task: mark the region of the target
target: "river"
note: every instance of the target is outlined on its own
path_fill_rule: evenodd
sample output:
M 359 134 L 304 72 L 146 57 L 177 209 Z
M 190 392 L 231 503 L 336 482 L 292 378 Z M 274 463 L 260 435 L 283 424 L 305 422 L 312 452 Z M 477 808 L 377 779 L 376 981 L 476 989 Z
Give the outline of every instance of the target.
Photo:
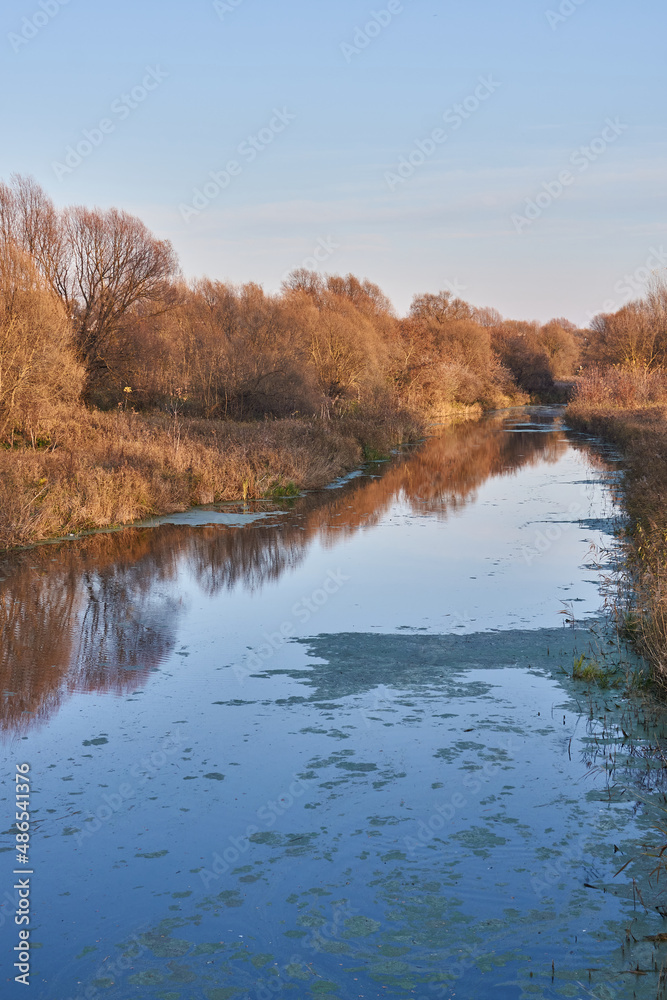
M 16 847 L 13 819 L 16 766 L 30 766 L 30 995 L 36 999 L 264 1000 L 270 996 L 351 998 L 654 998 L 667 948 L 661 893 L 646 846 L 662 847 L 664 712 L 645 695 L 626 700 L 619 685 L 637 666 L 616 640 L 603 612 L 615 566 L 618 460 L 596 443 L 567 431 L 559 407 L 493 413 L 482 421 L 435 429 L 425 442 L 277 509 L 256 503 L 189 512 L 146 525 L 43 546 L 9 556 L 0 568 L 3 750 L 2 978 L 14 980 Z M 11 981 L 3 995 L 22 995 Z

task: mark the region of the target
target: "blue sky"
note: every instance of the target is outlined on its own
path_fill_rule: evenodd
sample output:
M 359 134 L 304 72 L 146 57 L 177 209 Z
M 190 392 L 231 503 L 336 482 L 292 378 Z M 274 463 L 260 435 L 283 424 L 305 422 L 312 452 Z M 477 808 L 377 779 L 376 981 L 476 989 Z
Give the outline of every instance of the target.
M 186 275 L 259 282 L 276 291 L 284 273 L 318 255 L 322 270 L 366 276 L 380 284 L 402 313 L 417 292 L 449 288 L 478 305 L 489 305 L 514 318 L 566 316 L 584 325 L 597 310 L 621 306 L 651 270 L 667 266 L 665 76 L 664 44 L 667 8 L 656 0 L 634 6 L 614 0 L 452 0 L 335 0 L 201 0 L 114 0 L 113 4 L 79 0 L 11 0 L 0 12 L 1 80 L 4 98 L 0 175 L 32 173 L 59 204 L 116 205 L 139 215 L 158 235 L 172 239 Z

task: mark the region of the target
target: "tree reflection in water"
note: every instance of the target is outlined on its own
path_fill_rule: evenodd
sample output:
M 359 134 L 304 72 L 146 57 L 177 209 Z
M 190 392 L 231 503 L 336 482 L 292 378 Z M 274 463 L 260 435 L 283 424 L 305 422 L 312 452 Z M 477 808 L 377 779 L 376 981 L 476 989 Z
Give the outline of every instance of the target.
M 392 505 L 401 502 L 417 513 L 427 512 L 442 520 L 474 500 L 478 488 L 491 477 L 512 475 L 528 464 L 557 461 L 569 443 L 553 415 L 523 413 L 448 427 L 388 465 L 372 466 L 367 475 L 347 482 L 341 489 L 320 491 L 297 500 L 289 511 L 274 519 L 239 528 L 211 526 L 196 529 L 171 525 L 154 528 L 135 528 L 37 548 L 8 556 L 0 570 L 6 578 L 0 585 L 0 627 L 3 642 L 0 654 L 0 711 L 4 729 L 15 735 L 53 714 L 71 692 L 109 692 L 120 696 L 142 685 L 149 674 L 173 651 L 186 595 L 178 594 L 178 573 L 185 567 L 208 596 L 239 586 L 255 592 L 301 562 L 315 540 L 331 548 L 345 538 L 376 525 Z M 536 418 L 559 433 L 521 433 L 522 426 L 533 431 Z

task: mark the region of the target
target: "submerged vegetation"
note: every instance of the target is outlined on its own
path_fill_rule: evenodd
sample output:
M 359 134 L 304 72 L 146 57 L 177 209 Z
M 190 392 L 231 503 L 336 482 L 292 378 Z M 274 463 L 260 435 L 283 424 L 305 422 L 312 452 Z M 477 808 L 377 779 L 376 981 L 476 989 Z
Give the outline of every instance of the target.
M 577 367 L 583 334 L 563 319 L 546 324 L 507 322 L 493 310 L 476 308 L 446 292 L 416 295 L 407 317 L 399 318 L 380 288 L 366 280 L 297 270 L 273 296 L 254 283 L 239 287 L 206 279 L 185 283 L 171 244 L 152 235 L 140 220 L 120 211 L 73 207 L 59 211 L 35 181 L 17 176 L 0 189 L 0 547 L 9 547 L 88 528 L 102 527 L 218 500 L 285 496 L 320 485 L 364 461 L 385 459 L 399 442 L 420 438 L 425 422 L 457 411 L 526 403 L 533 397 L 554 398 Z

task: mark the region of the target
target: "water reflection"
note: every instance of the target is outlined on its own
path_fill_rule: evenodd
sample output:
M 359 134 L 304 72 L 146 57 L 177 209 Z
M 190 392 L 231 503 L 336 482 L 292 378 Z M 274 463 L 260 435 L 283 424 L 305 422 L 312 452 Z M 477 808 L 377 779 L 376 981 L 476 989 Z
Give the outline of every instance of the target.
M 174 650 L 179 619 L 187 599 L 180 591 L 179 576 L 185 569 L 207 596 L 238 586 L 255 592 L 301 563 L 315 540 L 328 547 L 376 524 L 398 500 L 414 511 L 445 519 L 474 500 L 478 489 L 489 477 L 511 476 L 521 468 L 539 462 L 555 463 L 569 445 L 555 413 L 525 413 L 448 427 L 388 465 L 379 464 L 337 490 L 324 490 L 302 498 L 277 518 L 237 528 L 211 526 L 195 529 L 170 525 L 157 528 L 136 528 L 38 548 L 8 557 L 1 568 L 6 579 L 0 584 L 0 629 L 3 637 L 0 658 L 0 715 L 4 729 L 11 733 L 24 732 L 56 711 L 68 694 L 75 691 L 124 693 L 134 690 Z M 556 433 L 534 433 L 539 427 Z

